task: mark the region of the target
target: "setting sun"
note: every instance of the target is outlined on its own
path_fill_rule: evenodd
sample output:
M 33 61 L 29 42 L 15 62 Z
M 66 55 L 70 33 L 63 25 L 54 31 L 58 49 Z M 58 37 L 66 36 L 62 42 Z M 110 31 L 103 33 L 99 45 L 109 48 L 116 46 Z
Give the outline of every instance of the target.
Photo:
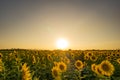
M 68 41 L 64 39 L 58 39 L 56 44 L 58 49 L 64 49 L 68 47 Z

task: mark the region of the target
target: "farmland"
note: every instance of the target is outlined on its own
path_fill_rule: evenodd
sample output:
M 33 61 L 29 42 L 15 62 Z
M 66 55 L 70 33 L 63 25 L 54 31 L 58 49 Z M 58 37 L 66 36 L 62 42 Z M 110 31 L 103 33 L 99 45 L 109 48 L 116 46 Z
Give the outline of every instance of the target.
M 120 50 L 70 50 L 72 49 L 66 50 L 39 50 L 21 49 L 1 49 L 0 52 L 0 80 L 120 80 Z

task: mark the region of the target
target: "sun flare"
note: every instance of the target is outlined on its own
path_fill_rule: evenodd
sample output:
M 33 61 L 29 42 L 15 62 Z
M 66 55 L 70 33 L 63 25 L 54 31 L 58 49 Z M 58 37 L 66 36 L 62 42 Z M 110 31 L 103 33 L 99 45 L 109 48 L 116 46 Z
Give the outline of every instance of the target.
M 68 47 L 68 41 L 64 39 L 58 39 L 56 44 L 58 49 L 64 49 Z

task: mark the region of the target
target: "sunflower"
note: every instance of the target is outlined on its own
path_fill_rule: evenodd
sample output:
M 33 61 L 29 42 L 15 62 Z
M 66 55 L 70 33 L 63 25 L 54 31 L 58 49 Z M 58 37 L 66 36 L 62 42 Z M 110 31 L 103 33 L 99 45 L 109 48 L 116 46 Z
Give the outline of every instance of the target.
M 21 69 L 22 73 L 22 80 L 32 80 L 31 77 L 30 71 L 28 66 L 27 68 L 27 64 L 25 62 L 22 67 L 22 71 Z
M 87 60 L 89 60 L 89 56 L 88 55 L 84 55 L 84 59 Z
M 111 60 L 111 56 L 107 56 L 106 59 L 107 60 L 111 61 L 109 60 Z
M 52 75 L 57 80 L 57 79 L 59 80 L 60 79 L 60 70 L 58 69 L 58 67 L 54 67 L 52 68 Z M 59 78 L 59 79 L 58 78 Z
M 4 71 L 3 70 L 3 63 L 1 58 L 0 60 L 0 72 Z
M 97 65 L 96 64 L 92 64 L 91 67 L 91 69 L 94 73 L 96 71 L 96 67 Z
M 120 57 L 120 53 L 118 53 L 117 52 L 116 57 Z
M 95 66 L 95 73 L 99 76 L 104 75 L 102 70 L 100 69 L 100 65 L 101 64 Z
M 32 62 L 33 64 L 37 62 L 36 61 L 34 54 L 32 57 Z
M 116 53 L 112 53 L 111 56 L 114 57 L 116 56 Z
M 83 68 L 83 66 L 84 66 L 82 61 L 78 60 L 75 62 L 75 66 L 78 70 Z
M 70 62 L 70 60 L 66 57 L 62 57 L 61 60 L 62 61 L 67 64 L 71 63 Z
M 4 71 L 3 70 L 3 67 L 0 65 L 0 72 Z
M 102 61 L 100 65 L 99 66 L 99 67 L 103 74 L 107 76 L 111 76 L 113 74 L 114 70 L 115 70 L 113 65 L 107 60 L 103 60 L 105 61 Z
M 14 54 L 14 58 L 18 58 L 18 55 L 16 54 Z
M 17 64 L 18 63 L 20 62 L 20 58 L 15 58 Z
M 57 62 L 53 62 L 55 67 L 58 67 L 58 63 Z
M 93 53 L 89 52 L 87 54 L 89 57 L 93 55 Z
M 107 56 L 111 56 L 113 54 L 111 53 L 106 53 Z
M 12 53 L 17 53 L 14 49 L 14 52 Z
M 64 62 L 67 64 L 71 63 L 70 62 L 69 58 L 65 57 Z
M 47 56 L 47 59 L 50 61 L 54 60 L 53 59 L 49 53 Z
M 58 67 L 61 72 L 65 72 L 67 69 L 67 67 L 65 63 L 61 62 L 59 62 L 58 65 Z
M 118 58 L 117 61 L 120 65 L 120 58 Z
M 13 58 L 13 53 L 9 53 L 8 58 L 9 56 L 8 60 L 9 59 L 10 62 L 14 57 Z
M 97 60 L 97 56 L 93 55 L 91 56 L 90 57 L 91 62 L 92 61 L 96 61 Z
M 70 53 L 70 54 L 73 60 L 75 57 L 74 53 Z
M 0 53 L 0 60 L 3 56 L 2 53 Z

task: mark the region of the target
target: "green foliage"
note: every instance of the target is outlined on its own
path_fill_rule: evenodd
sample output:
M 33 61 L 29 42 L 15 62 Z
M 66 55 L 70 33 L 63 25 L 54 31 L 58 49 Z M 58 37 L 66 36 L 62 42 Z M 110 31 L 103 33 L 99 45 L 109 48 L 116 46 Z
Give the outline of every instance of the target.
M 52 50 L 54 51 L 46 50 L 35 50 L 17 49 L 3 49 L 5 50 L 0 50 L 0 58 L 1 60 L 0 67 L 2 71 L 0 71 L 0 80 L 22 80 L 22 74 L 21 69 L 23 64 L 26 63 L 27 63 L 27 66 L 29 66 L 30 71 L 32 79 L 33 80 L 54 80 L 54 78 L 52 75 L 52 71 L 51 71 L 54 66 L 55 66 L 54 62 L 58 62 L 62 61 L 63 62 L 67 65 L 67 69 L 66 72 L 61 73 L 61 80 L 120 80 L 120 64 L 116 61 L 119 57 L 120 59 L 120 50 L 87 50 L 83 51 L 79 50 L 65 50 L 67 51 L 59 50 Z M 109 77 L 103 75 L 102 77 L 98 76 L 96 73 L 91 70 L 91 65 L 95 63 L 96 65 L 101 63 L 104 59 L 105 61 L 107 56 L 110 56 L 111 60 L 108 60 L 114 65 L 115 69 L 114 74 Z M 75 65 L 74 66 L 76 60 L 80 60 L 84 63 L 84 67 L 82 69 L 78 70 Z M 85 59 L 84 56 L 86 56 L 88 52 L 93 53 L 97 58 L 97 60 L 95 61 L 90 60 L 90 56 L 88 56 L 88 59 Z M 69 60 L 68 63 L 66 62 L 65 58 L 67 58 Z M 116 54 L 118 55 L 115 55 Z

